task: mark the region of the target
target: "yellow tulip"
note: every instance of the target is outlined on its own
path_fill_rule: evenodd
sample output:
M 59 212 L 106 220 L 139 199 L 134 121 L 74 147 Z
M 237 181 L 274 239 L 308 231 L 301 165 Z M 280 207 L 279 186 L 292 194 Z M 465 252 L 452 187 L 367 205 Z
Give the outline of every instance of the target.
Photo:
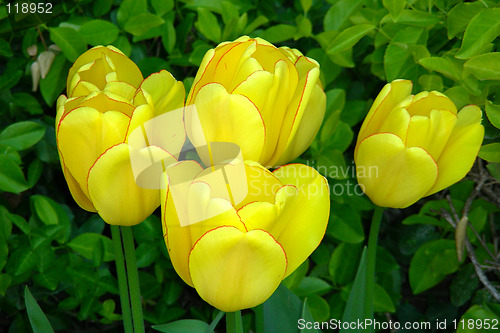
M 206 142 L 233 142 L 240 146 L 245 159 L 257 161 L 261 164 L 268 167 L 281 165 L 297 157 L 307 149 L 317 133 L 323 119 L 326 105 L 326 98 L 319 79 L 320 72 L 318 63 L 314 60 L 304 56 L 299 51 L 285 47 L 277 48 L 263 39 L 244 36 L 232 42 L 226 42 L 207 52 L 198 71 L 187 99 L 187 105 L 194 104 L 198 112 Z M 196 139 L 189 137 L 195 146 L 202 146 Z
M 57 101 L 56 136 L 61 165 L 72 196 L 82 208 L 93 212 L 97 211 L 107 223 L 117 225 L 132 225 L 140 223 L 159 206 L 159 190 L 145 189 L 136 185 L 130 159 L 130 155 L 144 155 L 153 154 L 155 158 L 164 158 L 170 154 L 158 147 L 147 148 L 135 145 L 132 149 L 128 142 L 128 137 L 131 131 L 146 121 L 164 112 L 183 107 L 185 94 L 183 84 L 177 81 L 166 71 L 154 74 L 144 80 L 138 67 L 119 50 L 111 46 L 97 46 L 81 55 L 69 71 L 67 91 L 68 97 L 61 95 Z
M 411 96 L 412 82 L 407 80 L 396 80 L 384 87 L 374 102 L 359 132 L 355 152 L 355 158 L 358 182 L 373 202 L 379 206 L 397 208 L 406 208 L 421 198 L 437 192 L 455 183 L 464 177 L 471 168 L 480 148 L 484 135 L 484 129 L 481 124 L 482 112 L 476 105 L 467 105 L 458 112 L 453 102 L 447 96 L 435 91 L 426 91 Z
M 198 175 L 192 182 L 185 194 L 188 199 L 186 203 L 175 201 L 175 177 L 167 171 L 164 175 L 166 185 L 162 191 L 162 221 L 164 237 L 171 260 L 176 271 L 187 284 L 194 287 L 202 298 L 213 306 L 227 312 L 253 307 L 262 303 L 271 296 L 282 280 L 293 272 L 318 246 L 325 233 L 329 214 L 329 191 L 327 181 L 315 169 L 299 164 L 286 165 L 272 172 L 255 162 L 246 161 L 243 165 L 246 176 L 247 194 L 242 202 L 235 204 L 216 193 L 225 188 L 225 184 L 221 187 L 216 184 L 216 177 L 209 173 L 194 161 L 184 161 L 179 164 L 184 174 Z M 183 227 L 179 220 L 180 214 L 189 215 L 195 222 Z M 233 192 L 240 190 L 232 185 L 230 180 L 228 184 Z

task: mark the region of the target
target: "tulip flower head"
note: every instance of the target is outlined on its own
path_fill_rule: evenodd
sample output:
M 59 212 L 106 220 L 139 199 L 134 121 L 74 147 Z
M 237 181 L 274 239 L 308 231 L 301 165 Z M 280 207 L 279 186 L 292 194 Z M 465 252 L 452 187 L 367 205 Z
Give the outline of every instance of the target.
M 159 206 L 159 191 L 141 188 L 136 185 L 131 168 L 130 154 L 142 155 L 153 154 L 158 158 L 170 156 L 167 151 L 159 147 L 148 149 L 134 145 L 133 150 L 128 141 L 130 132 L 146 121 L 158 115 L 174 109 L 181 108 L 184 104 L 184 88 L 181 82 L 177 82 L 168 72 L 164 71 L 152 75 L 144 81 L 139 68 L 119 50 L 111 46 L 107 47 L 97 46 L 81 55 L 70 70 L 67 82 L 68 97 L 61 95 L 57 101 L 56 136 L 61 165 L 72 196 L 83 209 L 98 213 L 108 224 L 123 225 L 132 225 L 140 223 Z
M 464 177 L 471 168 L 480 148 L 484 135 L 484 129 L 481 123 L 482 114 L 480 109 L 473 105 L 466 106 L 458 112 L 453 102 L 447 96 L 435 91 L 429 92 L 425 91 L 411 96 L 412 82 L 407 80 L 397 80 L 386 85 L 379 94 L 364 121 L 358 136 L 355 152 L 355 158 L 358 182 L 373 202 L 379 206 L 397 208 L 406 208 L 421 198 L 437 192 L 455 183 Z
M 230 177 L 227 183 L 233 194 L 229 199 L 220 193 L 226 192 L 224 182 L 212 172 L 212 166 L 205 170 L 195 161 L 183 161 L 176 165 L 186 173 L 193 175 L 192 181 L 181 189 L 180 195 L 185 197 L 184 210 L 176 199 L 176 176 L 167 170 L 163 175 L 166 185 L 162 191 L 162 217 L 164 237 L 174 268 L 184 281 L 195 288 L 202 298 L 213 306 L 227 312 L 253 307 L 262 303 L 271 296 L 282 280 L 293 272 L 313 251 L 319 244 L 325 232 L 329 214 L 329 194 L 327 180 L 313 169 L 299 164 L 287 165 L 271 172 L 255 162 L 245 161 L 243 165 L 247 182 L 233 184 Z M 230 175 L 236 164 L 230 163 L 224 166 L 219 164 L 215 171 L 225 170 Z M 236 191 L 246 193 L 244 200 L 236 204 L 231 200 Z M 181 215 L 194 223 L 181 224 Z
M 304 56 L 299 51 L 285 47 L 277 48 L 263 39 L 244 36 L 232 42 L 226 42 L 207 52 L 198 71 L 187 99 L 187 105 L 194 104 L 197 108 L 206 138 L 208 142 L 232 142 L 238 145 L 246 159 L 253 160 L 267 167 L 281 165 L 297 157 L 307 149 L 317 133 L 324 116 L 326 104 L 326 98 L 319 79 L 320 72 L 318 63 L 314 60 Z M 201 146 L 195 138 L 189 137 L 195 146 Z

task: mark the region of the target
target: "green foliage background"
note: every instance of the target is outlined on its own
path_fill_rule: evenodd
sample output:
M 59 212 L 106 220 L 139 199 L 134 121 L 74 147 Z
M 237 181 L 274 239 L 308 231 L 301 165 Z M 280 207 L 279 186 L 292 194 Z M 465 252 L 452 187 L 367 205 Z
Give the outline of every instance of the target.
M 447 190 L 421 200 L 406 210 L 387 210 L 380 235 L 376 270 L 375 311 L 377 320 L 407 322 L 447 320 L 447 331 L 454 331 L 452 319 L 500 319 L 500 306 L 479 280 L 471 260 L 457 260 L 455 237 L 462 243 L 467 235 L 483 272 L 493 287 L 499 288 L 500 126 L 500 1 L 402 0 L 241 0 L 95 0 L 53 1 L 53 15 L 44 14 L 14 15 L 12 7 L 0 6 L 0 311 L 0 332 L 31 332 L 25 308 L 24 285 L 28 286 L 55 329 L 64 332 L 119 332 L 121 327 L 118 291 L 109 229 L 99 216 L 84 211 L 72 200 L 60 168 L 54 133 L 55 101 L 64 90 L 68 70 L 74 60 L 90 46 L 113 44 L 138 64 L 144 76 L 166 68 L 189 89 L 204 53 L 223 41 L 235 39 L 244 34 L 297 49 L 321 63 L 321 78 L 327 97 L 327 111 L 322 128 L 310 148 L 297 160 L 316 167 L 328 177 L 332 192 L 332 206 L 329 226 L 323 242 L 305 263 L 282 283 L 302 299 L 306 298 L 313 320 L 341 319 L 367 237 L 373 205 L 367 197 L 356 194 L 353 155 L 356 134 L 372 102 L 384 84 L 398 78 L 411 79 L 414 84 L 414 93 L 424 90 L 437 90 L 449 96 L 459 108 L 469 104 L 482 107 L 486 137 L 478 161 L 467 178 Z M 193 289 L 185 285 L 173 270 L 163 240 L 157 212 L 134 229 L 143 302 L 148 327 L 188 317 L 209 322 L 219 313 L 202 301 Z M 460 233 L 444 218 L 455 213 L 460 217 L 465 214 L 472 226 Z M 33 84 L 32 64 L 36 61 L 45 69 L 52 54 L 55 58 L 43 79 Z M 243 317 L 247 330 L 254 327 L 254 312 L 246 311 Z M 273 298 L 266 311 L 277 311 L 280 299 Z M 466 324 L 458 332 L 483 332 Z

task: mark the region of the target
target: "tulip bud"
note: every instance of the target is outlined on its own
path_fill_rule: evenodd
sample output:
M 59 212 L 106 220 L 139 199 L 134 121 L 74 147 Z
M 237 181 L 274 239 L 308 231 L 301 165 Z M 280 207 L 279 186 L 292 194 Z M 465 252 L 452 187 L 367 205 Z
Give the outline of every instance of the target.
M 141 73 L 137 66 L 120 51 L 112 46 L 107 47 L 97 46 L 81 55 L 69 71 L 67 91 L 68 97 L 61 95 L 57 101 L 56 136 L 61 165 L 72 196 L 81 207 L 89 211 L 97 211 L 107 223 L 117 225 L 132 225 L 140 223 L 159 206 L 159 190 L 139 188 L 135 181 L 129 155 L 146 155 L 161 159 L 171 155 L 160 147 L 130 147 L 128 140 L 130 132 L 142 123 L 159 114 L 182 107 L 184 98 L 184 88 L 169 73 L 164 71 L 152 75 L 144 81 Z M 162 100 L 162 109 L 156 112 L 152 107 L 148 107 L 148 100 L 152 103 L 156 101 L 148 92 L 149 87 L 158 85 L 162 81 L 157 93 L 169 96 Z
M 300 266 L 319 244 L 325 233 L 329 214 L 329 191 L 327 181 L 315 170 L 307 166 L 298 164 L 287 165 L 271 172 L 255 162 L 247 161 L 242 165 L 247 181 L 232 180 L 231 174 L 236 174 L 239 163 L 229 162 L 224 166 L 219 163 L 215 166 L 215 172 L 210 168 L 203 170 L 199 164 L 193 161 L 182 161 L 173 172 L 167 169 L 163 176 L 166 185 L 162 191 L 162 222 L 165 240 L 173 266 L 184 281 L 195 288 L 202 298 L 216 308 L 228 312 L 254 307 L 266 301 L 284 279 Z M 236 204 L 232 201 L 236 193 L 246 193 L 246 198 Z M 192 222 L 183 226 L 179 217 Z M 230 200 L 225 195 L 226 189 L 231 189 Z M 176 195 L 185 198 L 185 202 L 176 200 Z M 230 177 L 217 177 L 221 171 Z M 196 175 L 187 182 L 187 174 Z M 186 186 L 177 186 L 183 180 Z
M 195 104 L 203 129 L 205 142 L 233 142 L 240 146 L 245 159 L 254 160 L 268 167 L 281 165 L 297 157 L 306 150 L 311 143 L 318 131 L 324 116 L 326 104 L 326 98 L 319 79 L 319 64 L 314 60 L 303 56 L 299 51 L 283 47 L 277 48 L 263 39 L 244 36 L 233 42 L 226 42 L 207 52 L 197 73 L 187 100 L 187 105 Z M 196 139 L 189 137 L 195 146 L 200 146 Z
M 406 208 L 421 198 L 439 191 L 457 182 L 465 176 L 471 168 L 480 148 L 484 135 L 484 129 L 481 123 L 482 112 L 476 105 L 468 105 L 458 112 L 453 102 L 447 96 L 435 91 L 429 92 L 425 91 L 411 96 L 412 82 L 407 80 L 396 80 L 384 87 L 374 102 L 359 132 L 355 152 L 355 158 L 358 182 L 373 202 L 379 206 L 397 208 Z

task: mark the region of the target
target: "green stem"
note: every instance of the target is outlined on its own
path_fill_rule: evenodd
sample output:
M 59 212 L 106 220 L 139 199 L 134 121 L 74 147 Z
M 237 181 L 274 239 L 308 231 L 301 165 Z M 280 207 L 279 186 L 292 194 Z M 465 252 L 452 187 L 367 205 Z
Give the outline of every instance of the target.
M 111 225 L 111 232 L 113 243 L 115 255 L 115 261 L 118 280 L 119 289 L 123 323 L 125 333 L 133 333 L 132 319 L 130 305 L 130 301 L 128 291 L 128 286 L 125 268 L 122 242 L 119 227 L 115 225 Z
M 365 304 L 365 313 L 370 313 L 373 320 L 373 300 L 375 281 L 375 276 L 376 258 L 378 237 L 383 214 L 384 208 L 382 207 L 376 206 L 373 214 L 368 243 L 367 261 L 367 272 L 366 293 L 368 301 Z
M 264 305 L 262 304 L 257 306 L 253 309 L 255 313 L 256 333 L 264 333 Z
M 227 312 L 226 315 L 226 332 L 229 333 L 243 333 L 242 319 L 241 315 L 241 311 L 236 311 L 234 312 Z
M 127 226 L 122 226 L 121 228 L 124 246 L 126 263 L 127 267 L 128 282 L 131 302 L 134 330 L 135 333 L 144 333 L 144 324 L 142 306 L 138 273 L 136 261 L 135 246 L 133 237 L 132 228 Z

